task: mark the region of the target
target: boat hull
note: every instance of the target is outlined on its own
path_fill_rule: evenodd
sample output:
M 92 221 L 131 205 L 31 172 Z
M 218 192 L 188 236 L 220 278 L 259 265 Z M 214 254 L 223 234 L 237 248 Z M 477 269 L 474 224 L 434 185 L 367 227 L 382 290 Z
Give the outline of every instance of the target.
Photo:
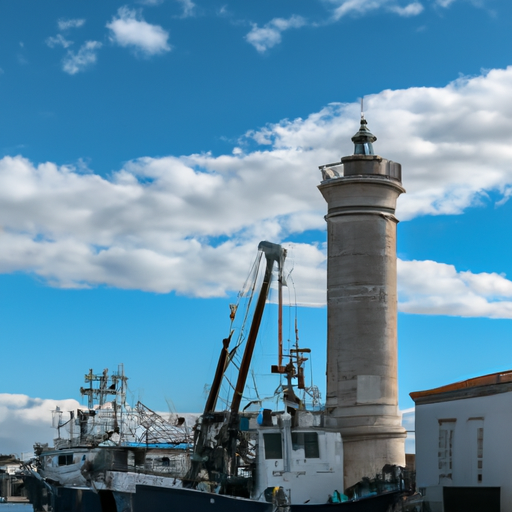
M 118 512 L 145 512 L 149 510 L 153 512 L 173 512 L 204 511 L 208 510 L 214 512 L 271 512 L 275 510 L 275 506 L 270 503 L 231 497 L 188 489 L 170 488 L 156 488 L 152 486 L 142 486 L 137 486 L 136 492 L 132 498 L 132 509 Z M 403 492 L 392 492 L 384 494 L 371 496 L 359 500 L 340 503 L 310 504 L 294 504 L 277 509 L 286 512 L 333 512 L 340 509 L 344 512 L 385 512 L 401 498 Z
M 386 494 L 374 495 L 366 498 L 362 498 L 358 500 L 339 503 L 313 504 L 299 504 L 291 505 L 290 512 L 334 512 L 340 508 L 344 512 L 386 512 L 401 499 L 403 492 L 391 492 Z
M 190 512 L 194 511 L 231 512 L 272 512 L 273 508 L 271 503 L 250 500 L 241 498 L 237 498 L 206 492 L 198 491 L 190 489 L 170 488 L 158 488 L 151 486 L 139 485 L 135 493 L 132 498 L 133 510 L 129 512 Z
M 116 506 L 111 492 L 107 491 L 94 492 L 87 489 L 77 489 L 62 487 L 57 487 L 51 497 L 50 501 L 52 508 L 52 512 L 116 512 Z
M 272 512 L 276 510 L 271 503 L 182 488 L 163 488 L 150 485 L 137 485 L 134 493 L 106 490 L 95 492 L 90 489 L 58 486 L 49 484 L 43 485 L 41 481 L 32 481 L 33 487 L 30 500 L 34 505 L 35 512 L 50 510 L 54 512 L 189 512 L 197 511 L 226 512 Z M 389 508 L 399 500 L 403 493 L 399 492 L 391 492 L 365 498 L 355 501 L 339 503 L 311 504 L 294 504 L 277 509 L 286 512 L 334 512 L 339 509 L 345 512 L 387 512 Z M 49 491 L 44 493 L 46 499 L 41 500 L 41 494 L 45 488 Z

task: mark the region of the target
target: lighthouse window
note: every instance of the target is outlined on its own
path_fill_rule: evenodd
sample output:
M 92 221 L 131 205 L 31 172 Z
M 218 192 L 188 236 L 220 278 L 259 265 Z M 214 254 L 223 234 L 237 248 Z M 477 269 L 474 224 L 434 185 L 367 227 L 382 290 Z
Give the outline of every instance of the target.
M 293 450 L 304 449 L 305 454 L 305 458 L 319 458 L 318 436 L 317 432 L 292 432 L 292 446 Z
M 264 433 L 265 458 L 266 459 L 282 459 L 282 448 L 281 433 Z

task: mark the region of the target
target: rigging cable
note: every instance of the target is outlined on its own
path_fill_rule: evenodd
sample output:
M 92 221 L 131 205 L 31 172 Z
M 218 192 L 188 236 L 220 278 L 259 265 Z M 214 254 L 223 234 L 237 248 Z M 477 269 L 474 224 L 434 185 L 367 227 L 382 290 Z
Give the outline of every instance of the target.
M 247 303 L 237 342 L 233 349 L 230 350 L 226 363 L 226 369 L 232 362 L 236 369 L 239 369 L 239 365 L 235 359 L 238 349 L 245 340 L 245 328 L 248 318 L 253 298 L 255 294 L 255 290 L 258 278 L 261 260 L 263 253 L 262 251 L 257 251 L 257 254 L 247 277 L 241 290 L 237 295 L 237 303 L 232 309 L 230 329 L 232 331 L 235 318 L 235 314 L 238 309 L 242 298 L 247 298 Z M 227 400 L 221 399 L 224 403 L 229 403 L 230 397 L 230 392 L 234 391 L 235 387 L 231 382 L 225 372 L 223 382 L 227 382 L 228 391 L 223 391 L 228 396 Z M 235 313 L 233 315 L 233 309 Z

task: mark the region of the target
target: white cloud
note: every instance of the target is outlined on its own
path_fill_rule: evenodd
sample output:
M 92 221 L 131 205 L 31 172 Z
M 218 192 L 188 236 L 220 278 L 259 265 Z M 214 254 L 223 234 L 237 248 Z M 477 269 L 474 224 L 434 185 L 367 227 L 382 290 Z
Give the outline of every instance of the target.
M 95 41 L 86 41 L 76 53 L 70 50 L 69 49 L 63 60 L 63 70 L 72 75 L 84 70 L 96 62 L 97 56 L 97 51 L 102 47 L 102 43 Z
M 222 5 L 217 11 L 217 15 L 222 16 L 226 16 L 230 14 L 226 5 Z
M 177 0 L 182 6 L 183 11 L 182 16 L 184 18 L 194 16 L 196 7 L 195 3 L 191 0 Z
M 392 0 L 327 0 L 335 6 L 332 16 L 333 20 L 338 20 L 345 16 L 350 14 L 355 15 L 365 15 L 369 13 L 380 9 L 385 8 L 389 11 L 405 17 L 414 16 L 420 14 L 423 10 L 423 5 L 419 2 L 415 1 L 405 6 L 403 6 Z M 445 3 L 453 0 L 437 0 Z
M 468 271 L 458 272 L 453 265 L 429 261 L 404 261 L 398 260 L 399 288 L 399 310 L 408 313 L 470 317 L 512 318 L 512 282 L 504 277 L 495 273 L 484 273 L 474 274 Z
M 506 101 L 507 93 L 512 85 L 512 67 L 504 70 L 497 69 L 473 78 L 461 78 L 441 88 L 412 88 L 404 90 L 388 90 L 366 98 L 369 126 L 379 139 L 374 145 L 376 152 L 402 163 L 404 183 L 408 193 L 401 197 L 398 206 L 398 215 L 403 221 L 424 214 L 459 214 L 467 207 L 477 204 L 487 190 L 509 191 L 512 181 L 512 148 L 509 143 L 512 136 L 512 106 Z M 312 114 L 305 119 L 288 120 L 251 132 L 246 135 L 259 143 L 267 142 L 269 154 L 275 155 L 278 150 L 292 154 L 296 151 L 303 151 L 309 158 L 315 153 L 317 162 L 339 160 L 340 154 L 350 154 L 353 148 L 349 138 L 354 134 L 359 104 L 332 104 L 317 113 Z
M 57 435 L 57 430 L 52 427 L 52 411 L 59 407 L 62 412 L 64 421 L 70 418 L 69 413 L 78 409 L 85 409 L 86 406 L 73 399 L 62 399 L 58 400 L 50 399 L 34 398 L 21 394 L 14 394 L 0 393 L 0 454 L 15 454 L 20 457 L 22 453 L 27 454 L 33 451 L 33 443 L 47 443 L 53 447 L 53 440 Z M 178 412 L 179 416 L 184 417 L 187 425 L 192 427 L 197 419 L 198 413 Z M 169 412 L 156 412 L 163 418 L 167 420 L 176 418 L 176 414 L 169 414 Z M 68 432 L 62 432 L 62 436 L 66 436 Z
M 9 196 L 9 200 L 0 207 L 4 229 L 0 236 L 0 247 L 9 248 L 0 259 L 0 271 L 30 270 L 59 286 L 65 287 L 104 283 L 123 288 L 137 288 L 161 292 L 175 290 L 180 293 L 202 296 L 222 295 L 226 289 L 237 289 L 243 280 L 249 262 L 253 258 L 257 244 L 261 239 L 277 236 L 282 231 L 281 222 L 273 216 L 283 215 L 282 222 L 296 229 L 321 224 L 322 220 L 305 212 L 293 219 L 285 219 L 291 207 L 302 211 L 306 205 L 300 197 L 288 199 L 286 205 L 282 204 L 282 191 L 262 195 L 267 186 L 258 175 L 259 162 L 241 176 L 233 169 L 239 165 L 239 159 L 232 160 L 226 173 L 194 171 L 192 167 L 209 156 L 197 155 L 185 158 L 189 164 L 178 158 L 143 159 L 130 163 L 109 181 L 93 174 L 79 174 L 66 167 L 59 167 L 49 163 L 36 167 L 21 157 L 0 159 L 0 181 L 9 189 L 0 195 Z M 245 188 L 250 186 L 267 206 L 267 211 L 255 212 L 247 201 Z M 209 246 L 209 238 L 238 233 L 239 237 L 214 247 Z M 218 201 L 227 205 L 228 211 L 219 207 Z M 301 246 L 294 251 L 300 254 Z
M 359 104 L 331 104 L 304 119 L 286 120 L 248 133 L 238 141 L 235 153 L 216 156 L 206 153 L 178 157 L 142 158 L 132 161 L 107 179 L 92 173 L 85 174 L 50 163 L 37 165 L 19 156 L 0 159 L 0 272 L 33 272 L 55 286 L 74 287 L 103 285 L 208 297 L 221 295 L 240 286 L 260 240 L 278 241 L 295 237 L 307 230 L 325 230 L 325 203 L 317 189 L 321 177 L 317 165 L 335 161 L 354 150 L 350 138 L 358 130 Z M 386 91 L 366 97 L 368 126 L 377 135 L 376 152 L 402 163 L 405 194 L 399 198 L 397 217 L 404 221 L 420 215 L 459 214 L 492 189 L 507 196 L 512 189 L 512 104 L 507 100 L 512 86 L 512 67 L 469 79 L 460 79 L 444 87 Z M 504 317 L 510 314 L 510 282 L 498 274 L 461 272 L 449 265 L 432 262 L 400 262 L 400 310 L 414 313 Z M 320 245 L 295 244 L 291 254 L 299 303 L 325 303 L 325 248 Z M 415 284 L 414 279 L 422 280 L 426 289 Z M 256 140 L 261 145 L 250 151 Z
M 168 41 L 169 33 L 160 26 L 147 23 L 135 10 L 132 10 L 125 6 L 120 8 L 116 17 L 113 18 L 111 22 L 106 25 L 111 31 L 110 40 L 123 47 L 132 47 L 136 50 L 147 56 L 163 53 L 171 50 Z
M 53 48 L 57 46 L 62 46 L 63 48 L 67 48 L 74 43 L 73 42 L 73 41 L 66 40 L 61 34 L 57 34 L 57 36 L 47 38 L 45 42 L 51 48 Z
M 306 20 L 300 16 L 294 15 L 287 19 L 275 18 L 261 28 L 254 24 L 250 32 L 245 37 L 246 41 L 253 45 L 259 53 L 263 53 L 270 48 L 281 42 L 281 36 L 282 32 L 291 28 L 300 28 L 306 24 Z
M 246 41 L 253 45 L 258 52 L 262 53 L 282 42 L 282 31 L 292 28 L 299 28 L 305 26 L 309 26 L 318 28 L 337 21 L 348 14 L 359 15 L 365 15 L 371 12 L 384 8 L 388 11 L 403 17 L 417 16 L 424 10 L 423 6 L 420 2 L 415 1 L 404 6 L 400 5 L 393 0 L 324 0 L 335 6 L 330 19 L 319 23 L 310 23 L 301 16 L 294 15 L 287 19 L 281 18 L 275 18 L 260 28 L 257 24 L 253 24 L 251 30 L 245 37 Z M 190 0 L 177 0 L 187 2 Z M 438 0 L 446 2 L 451 0 Z
M 78 28 L 84 25 L 86 20 L 84 19 L 61 19 L 57 21 L 59 30 L 63 31 L 67 30 L 71 28 Z
M 402 426 L 406 429 L 407 433 L 405 444 L 405 453 L 415 453 L 415 407 L 411 408 L 400 411 L 402 418 Z
M 51 426 L 52 412 L 58 406 L 64 411 L 76 410 L 81 405 L 74 399 L 57 400 L 33 398 L 26 395 L 0 393 L 0 454 L 14 454 L 21 456 L 21 452 L 31 452 L 35 441 L 52 445 L 56 432 Z
M 348 14 L 357 14 L 361 15 L 379 9 L 385 4 L 389 4 L 389 0 L 330 0 L 331 3 L 337 5 L 333 12 L 333 18 L 337 20 Z
M 434 0 L 434 4 L 443 8 L 447 8 L 453 4 L 457 0 Z M 474 7 L 479 8 L 485 8 L 485 6 L 486 0 L 468 0 Z M 492 13 L 492 10 L 488 12 Z
M 390 6 L 389 10 L 401 16 L 406 17 L 415 16 L 420 14 L 424 9 L 422 4 L 418 2 L 413 2 L 403 7 L 395 5 L 396 6 Z
M 423 5 L 417 1 L 412 2 L 406 5 L 402 5 L 394 0 L 324 0 L 334 6 L 330 19 L 326 20 L 322 22 L 310 23 L 301 16 L 294 15 L 287 19 L 281 18 L 275 18 L 260 28 L 257 24 L 253 24 L 251 30 L 245 37 L 246 41 L 253 45 L 258 52 L 262 53 L 282 42 L 282 32 L 290 28 L 299 28 L 305 26 L 315 27 L 318 28 L 338 21 L 343 17 L 350 14 L 362 16 L 379 9 L 383 9 L 403 17 L 409 17 L 416 16 L 422 13 L 424 9 Z M 445 3 L 447 7 L 452 0 L 437 0 L 438 2 Z M 187 2 L 190 0 L 177 0 Z

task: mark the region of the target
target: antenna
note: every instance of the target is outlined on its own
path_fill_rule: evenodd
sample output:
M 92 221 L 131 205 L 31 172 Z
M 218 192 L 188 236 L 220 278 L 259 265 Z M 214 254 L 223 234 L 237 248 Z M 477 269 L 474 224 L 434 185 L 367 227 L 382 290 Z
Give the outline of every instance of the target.
M 361 119 L 364 119 L 364 97 L 361 97 L 360 101 L 361 103 Z

